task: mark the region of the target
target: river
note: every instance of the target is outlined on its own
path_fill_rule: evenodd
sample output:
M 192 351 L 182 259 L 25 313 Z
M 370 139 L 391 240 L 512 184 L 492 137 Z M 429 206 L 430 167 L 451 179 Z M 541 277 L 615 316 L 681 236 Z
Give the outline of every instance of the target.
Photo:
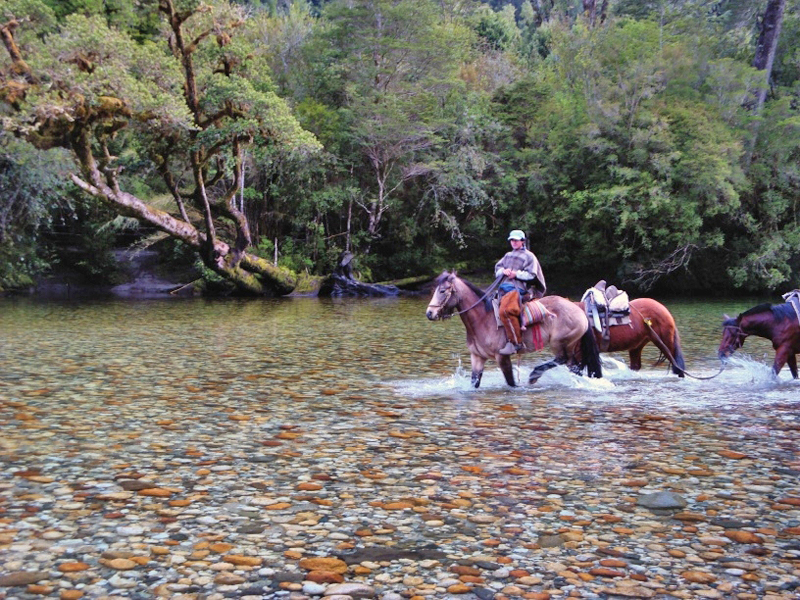
M 187 380 L 203 381 L 222 377 L 231 385 L 250 376 L 268 376 L 289 382 L 300 375 L 295 391 L 309 396 L 330 385 L 389 393 L 483 394 L 508 391 L 496 366 L 490 361 L 481 389 L 473 393 L 469 385 L 469 357 L 464 341 L 464 329 L 458 319 L 434 323 L 425 320 L 427 298 L 343 299 L 289 298 L 253 301 L 184 299 L 132 301 L 128 300 L 103 300 L 92 302 L 39 302 L 26 298 L 0 299 L 0 340 L 3 346 L 3 380 L 13 395 L 15 386 L 32 387 L 74 388 L 83 382 L 99 386 L 97 372 L 134 373 L 139 390 L 155 385 L 184 385 Z M 687 405 L 748 398 L 747 382 L 773 390 L 778 395 L 795 393 L 787 367 L 776 382 L 768 374 L 774 354 L 769 341 L 751 336 L 726 371 L 710 383 L 668 376 L 666 368 L 652 367 L 659 353 L 650 345 L 645 351 L 641 373 L 627 371 L 625 354 L 604 355 L 608 380 L 597 384 L 593 391 L 628 397 L 629 385 L 649 387 L 638 400 L 654 405 L 680 401 L 660 392 L 666 383 L 677 384 Z M 756 298 L 728 300 L 665 300 L 678 325 L 689 372 L 706 378 L 719 370 L 717 355 L 723 314 L 735 315 L 759 302 Z M 570 396 L 570 390 L 593 386 L 558 369 L 534 386 L 522 385 L 518 392 L 524 395 L 542 390 Z M 530 367 L 548 358 L 547 350 L 515 361 L 526 381 Z M 67 365 L 72 365 L 68 379 L 62 376 Z M 677 388 L 667 384 L 669 393 Z
M 563 368 L 548 373 L 537 385 L 508 390 L 493 361 L 489 363 L 480 389 L 474 392 L 469 384 L 469 357 L 464 340 L 464 328 L 458 319 L 432 323 L 424 318 L 426 298 L 391 299 L 333 299 L 299 298 L 251 301 L 183 299 L 136 301 L 113 300 L 75 303 L 7 299 L 0 301 L 0 341 L 3 347 L 1 369 L 5 393 L 12 397 L 37 388 L 51 388 L 59 398 L 89 388 L 94 393 L 117 393 L 130 389 L 140 394 L 149 389 L 180 393 L 187 385 L 204 386 L 214 381 L 221 396 L 258 394 L 281 389 L 310 398 L 331 387 L 401 398 L 430 394 L 450 399 L 499 393 L 523 398 L 546 393 L 552 402 L 629 402 L 649 408 L 747 403 L 791 400 L 797 391 L 786 367 L 776 381 L 769 371 L 774 354 L 769 341 L 751 336 L 724 373 L 709 381 L 670 376 L 665 368 L 653 366 L 659 354 L 651 344 L 644 352 L 642 372 L 629 371 L 625 354 L 604 355 L 606 379 L 596 382 L 573 376 Z M 733 315 L 758 303 L 757 298 L 730 300 L 674 300 L 665 302 L 677 321 L 689 373 L 705 378 L 719 371 L 717 352 L 724 312 Z M 548 357 L 547 350 L 515 360 L 519 381 L 525 382 L 532 366 Z
M 318 596 L 329 582 L 312 584 L 296 576 L 298 558 L 391 547 L 438 548 L 432 563 L 367 560 L 362 572 L 347 571 L 346 582 L 369 584 L 380 597 L 421 596 L 515 597 L 509 589 L 593 598 L 609 585 L 599 574 L 603 548 L 623 548 L 628 566 L 617 565 L 619 581 L 647 588 L 638 596 L 686 590 L 684 597 L 727 597 L 728 592 L 789 599 L 798 588 L 800 517 L 799 456 L 800 396 L 787 368 L 775 379 L 770 373 L 773 351 L 768 341 L 751 337 L 721 374 L 717 354 L 723 313 L 734 315 L 764 299 L 663 299 L 678 323 L 688 372 L 700 378 L 679 378 L 653 365 L 658 351 L 647 348 L 640 373 L 629 371 L 624 355 L 604 355 L 604 379 L 589 380 L 560 367 L 547 372 L 536 384 L 509 388 L 491 361 L 478 391 L 470 386 L 464 327 L 458 319 L 430 323 L 425 317 L 426 297 L 383 299 L 288 298 L 256 300 L 167 299 L 43 302 L 28 298 L 0 298 L 0 452 L 5 466 L 0 479 L 0 572 L 40 573 L 39 585 L 99 596 L 146 597 L 176 593 L 281 598 L 283 592 Z M 637 494 L 666 490 L 682 493 L 698 522 L 667 527 L 635 505 Z M 725 549 L 749 567 L 709 564 L 720 531 L 734 527 L 768 537 L 764 559 Z M 232 565 L 202 555 L 203 539 L 223 540 L 255 562 L 220 580 Z M 452 576 L 447 561 L 495 561 L 518 569 L 471 580 Z M 549 358 L 546 351 L 515 361 L 523 383 L 534 364 Z M 59 565 L 68 559 L 86 565 L 87 575 L 58 576 Z M 130 481 L 144 481 L 171 501 L 139 496 Z M 132 557 L 146 567 L 114 572 L 107 561 Z M 540 546 L 547 535 L 565 536 L 558 549 L 544 551 Z M 709 571 L 709 580 L 686 583 L 687 571 Z

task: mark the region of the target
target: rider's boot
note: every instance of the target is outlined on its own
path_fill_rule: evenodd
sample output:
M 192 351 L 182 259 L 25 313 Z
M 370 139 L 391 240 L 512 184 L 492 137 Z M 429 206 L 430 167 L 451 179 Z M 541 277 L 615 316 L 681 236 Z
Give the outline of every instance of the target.
M 516 345 L 509 341 L 505 346 L 498 351 L 499 354 L 504 355 L 511 355 L 516 353 L 518 349 L 517 345 Z

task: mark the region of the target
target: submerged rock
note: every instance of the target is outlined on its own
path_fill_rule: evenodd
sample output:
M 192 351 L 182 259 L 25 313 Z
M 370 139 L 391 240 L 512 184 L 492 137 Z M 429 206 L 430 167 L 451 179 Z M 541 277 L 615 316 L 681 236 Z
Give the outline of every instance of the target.
M 656 492 L 640 496 L 637 501 L 637 505 L 647 508 L 660 510 L 671 509 L 680 509 L 685 508 L 688 504 L 686 500 L 681 496 L 673 492 Z

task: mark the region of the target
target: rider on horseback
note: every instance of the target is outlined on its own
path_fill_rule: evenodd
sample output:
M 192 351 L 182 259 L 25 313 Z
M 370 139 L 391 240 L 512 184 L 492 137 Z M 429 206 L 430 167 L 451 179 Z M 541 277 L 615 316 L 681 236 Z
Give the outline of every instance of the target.
M 518 317 L 521 304 L 530 300 L 544 296 L 546 289 L 545 279 L 538 259 L 531 251 L 526 248 L 526 237 L 524 232 L 520 230 L 512 230 L 508 237 L 512 250 L 506 253 L 495 266 L 495 277 L 505 276 L 506 280 L 498 286 L 501 297 L 499 311 L 499 317 L 505 328 L 509 341 L 504 348 L 500 350 L 500 354 L 514 354 L 522 345 L 521 323 Z

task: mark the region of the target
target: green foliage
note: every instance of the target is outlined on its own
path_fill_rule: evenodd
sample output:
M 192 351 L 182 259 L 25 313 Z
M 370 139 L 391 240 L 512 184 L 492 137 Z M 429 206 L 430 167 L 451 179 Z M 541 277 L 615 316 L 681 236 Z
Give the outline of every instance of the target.
M 0 289 L 17 289 L 32 286 L 37 278 L 46 274 L 56 267 L 61 271 L 70 271 L 90 283 L 116 283 L 116 264 L 111 253 L 119 229 L 107 226 L 110 213 L 88 203 L 66 182 L 65 173 L 72 167 L 64 151 L 53 150 L 46 152 L 34 151 L 5 136 L 1 147 L 7 152 L 0 154 L 0 188 L 10 192 L 0 195 L 0 283 Z
M 88 106 L 101 107 L 105 96 L 121 99 L 132 112 L 149 116 L 148 126 L 156 125 L 168 129 L 188 129 L 193 125 L 183 97 L 180 82 L 180 65 L 171 57 L 150 44 L 137 44 L 116 30 L 108 28 L 101 17 L 85 17 L 81 15 L 70 15 L 59 33 L 53 34 L 44 39 L 32 53 L 29 63 L 34 72 L 45 73 L 52 85 L 45 88 L 33 88 L 26 99 L 25 111 L 32 113 L 39 111 L 55 114 L 72 110 L 76 95 L 83 98 Z M 76 68 L 80 64 L 87 61 L 92 65 L 90 69 Z M 72 95 L 64 95 L 63 88 L 71 89 Z
M 65 155 L 59 152 L 44 153 L 33 151 L 9 136 L 0 134 L 0 190 L 4 190 L 0 197 L 0 289 L 17 289 L 31 285 L 35 277 L 47 271 L 54 260 L 47 238 L 59 209 L 66 205 L 62 195 L 66 193 L 64 182 L 64 173 L 68 166 Z
M 513 7 L 509 5 L 505 6 L 500 12 L 495 12 L 487 5 L 481 5 L 476 11 L 472 18 L 475 30 L 479 36 L 490 49 L 504 51 L 510 49 L 519 37 L 519 31 L 516 26 Z
M 5 17 L 27 15 L 37 28 L 20 28 L 18 39 L 32 68 L 50 83 L 45 91 L 30 90 L 19 119 L 70 114 L 79 98 L 99 114 L 96 125 L 109 128 L 114 121 L 101 115 L 106 97 L 119 98 L 135 116 L 107 142 L 126 188 L 160 209 L 174 210 L 171 192 L 153 175 L 164 156 L 181 186 L 191 175 L 188 157 L 194 148 L 225 147 L 233 137 L 254 142 L 245 152 L 245 205 L 257 254 L 272 262 L 277 243 L 279 264 L 302 272 L 327 273 L 345 248 L 354 251 L 363 280 L 385 280 L 448 267 L 487 269 L 506 250 L 505 235 L 510 227 L 526 229 L 549 277 L 603 278 L 641 289 L 678 282 L 755 291 L 791 285 L 800 273 L 800 128 L 798 124 L 800 57 L 794 39 L 800 28 L 797 0 L 788 1 L 767 104 L 756 119 L 748 102 L 765 77 L 750 66 L 758 33 L 758 5 L 740 1 L 692 0 L 614 1 L 604 22 L 587 23 L 579 0 L 500 2 L 474 5 L 426 0 L 335 0 L 329 3 L 229 3 L 217 1 L 187 21 L 187 39 L 200 38 L 210 26 L 214 33 L 192 53 L 200 101 L 196 117 L 184 97 L 182 65 L 153 32 L 154 1 L 140 3 L 146 18 L 133 17 L 128 2 L 6 0 L 0 7 Z M 214 195 L 230 180 L 235 158 L 222 152 L 207 171 L 223 175 Z M 23 202 L 40 227 L 51 217 L 33 192 Z M 12 248 L 35 248 L 40 240 L 28 234 Z M 242 20 L 233 37 L 222 24 Z M 199 7 L 197 0 L 184 0 L 182 9 Z M 99 227 L 104 218 L 85 217 Z M 190 220 L 200 215 L 189 203 Z
M 42 32 L 48 32 L 55 28 L 58 16 L 49 3 L 43 0 L 4 0 L 0 7 L 0 21 L 5 22 L 15 19 L 30 22 L 37 29 L 29 28 L 21 32 L 21 37 L 17 38 L 17 44 L 24 48 L 27 41 L 36 37 L 33 32 L 37 30 L 40 36 Z
M 546 226 L 544 258 L 553 263 L 587 271 L 600 267 L 646 288 L 665 275 L 687 266 L 694 253 L 720 245 L 712 219 L 736 213 L 746 181 L 741 169 L 743 118 L 740 104 L 752 70 L 742 68 L 739 77 L 720 78 L 723 68 L 705 68 L 693 63 L 681 36 L 664 39 L 657 23 L 623 20 L 604 28 L 587 29 L 581 25 L 553 30 L 553 46 L 541 78 L 522 82 L 500 97 L 516 150 L 511 155 L 520 190 L 539 212 L 538 221 Z M 687 85 L 683 72 L 688 63 L 697 80 Z M 705 90 L 706 103 L 697 93 Z
M 728 224 L 733 247 L 727 270 L 736 285 L 751 291 L 784 287 L 796 287 L 800 257 L 797 250 L 800 245 L 800 204 L 800 118 L 788 97 L 768 104 L 759 127 L 759 134 L 748 173 L 749 187 L 741 198 L 741 207 Z

